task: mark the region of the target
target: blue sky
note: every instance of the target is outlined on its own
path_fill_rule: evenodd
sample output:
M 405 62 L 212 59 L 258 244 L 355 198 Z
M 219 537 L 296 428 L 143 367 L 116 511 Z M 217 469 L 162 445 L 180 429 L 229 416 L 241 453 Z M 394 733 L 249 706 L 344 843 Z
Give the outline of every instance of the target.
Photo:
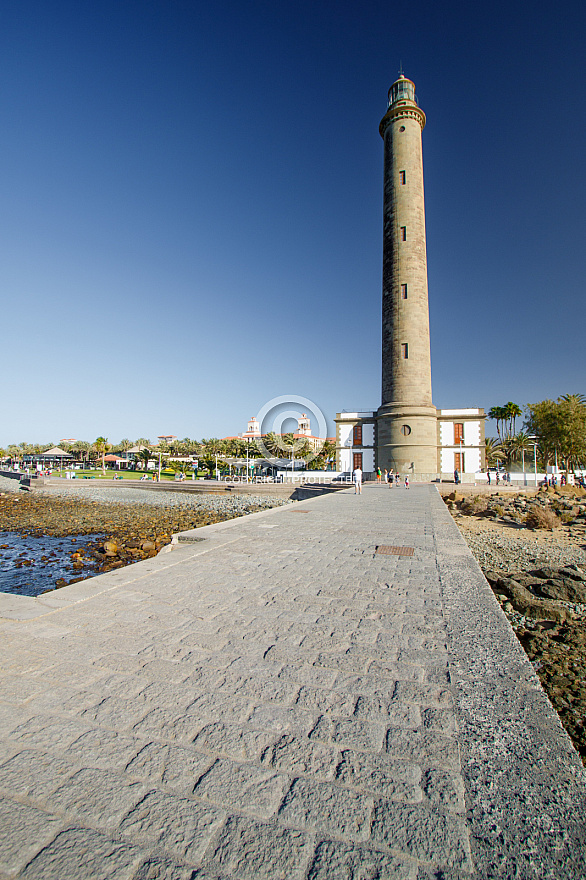
M 586 393 L 584 272 L 585 230 L 584 5 L 576 3 L 490 3 L 306 2 L 159 0 L 26 0 L 0 3 L 0 259 L 2 406 L 0 444 L 106 436 L 112 441 L 169 434 L 196 438 L 236 434 L 271 397 L 296 394 L 313 400 L 330 420 L 339 410 L 374 409 L 380 404 L 380 320 L 382 233 L 382 143 L 377 129 L 400 64 L 415 84 L 428 123 L 423 133 L 434 403 L 439 407 L 522 404 L 566 393 Z

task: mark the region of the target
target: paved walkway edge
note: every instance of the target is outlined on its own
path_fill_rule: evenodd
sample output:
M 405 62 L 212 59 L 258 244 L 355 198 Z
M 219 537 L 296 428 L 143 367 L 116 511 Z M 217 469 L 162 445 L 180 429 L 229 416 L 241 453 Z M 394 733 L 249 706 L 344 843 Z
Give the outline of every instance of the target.
M 455 699 L 473 859 L 476 876 L 484 878 L 543 878 L 575 880 L 586 875 L 586 856 L 583 818 L 586 813 L 586 774 L 579 757 L 479 567 L 437 493 L 433 511 L 437 559 L 448 631 L 451 684 Z
M 231 519 L 179 533 L 173 536 L 172 543 L 163 547 L 157 556 L 73 584 L 32 597 L 0 592 L 0 619 L 21 620 L 31 620 L 89 599 L 113 589 L 129 585 L 151 574 L 174 566 L 193 557 L 202 555 L 238 538 L 223 537 L 225 532 L 242 522 L 243 517 L 235 517 Z M 289 509 L 291 505 L 282 505 L 245 515 L 247 519 L 261 519 Z M 295 502 L 295 506 L 304 505 L 306 501 Z M 172 551 L 172 556 L 166 555 Z

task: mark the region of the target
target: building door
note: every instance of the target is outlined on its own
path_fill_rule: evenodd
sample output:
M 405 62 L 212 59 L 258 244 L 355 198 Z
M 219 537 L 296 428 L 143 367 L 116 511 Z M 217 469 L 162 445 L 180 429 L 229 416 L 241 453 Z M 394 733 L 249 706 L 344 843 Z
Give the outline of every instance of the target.
M 359 469 L 362 470 L 363 453 L 353 453 L 353 470 Z
M 454 460 L 454 469 L 459 471 L 461 475 L 464 473 L 464 453 L 455 453 Z

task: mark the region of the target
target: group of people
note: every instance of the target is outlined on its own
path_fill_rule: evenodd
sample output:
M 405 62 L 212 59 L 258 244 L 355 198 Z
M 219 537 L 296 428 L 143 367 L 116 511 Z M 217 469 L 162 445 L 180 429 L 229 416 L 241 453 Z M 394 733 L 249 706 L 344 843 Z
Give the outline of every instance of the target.
M 382 483 L 383 479 L 385 483 L 392 487 L 401 485 L 401 476 L 394 473 L 393 469 L 390 470 L 384 469 L 384 476 L 381 468 L 377 468 L 377 483 Z M 355 487 L 355 494 L 361 494 L 362 488 L 362 468 L 355 468 L 353 472 L 353 480 Z M 406 489 L 409 489 L 409 476 L 405 475 L 403 482 Z

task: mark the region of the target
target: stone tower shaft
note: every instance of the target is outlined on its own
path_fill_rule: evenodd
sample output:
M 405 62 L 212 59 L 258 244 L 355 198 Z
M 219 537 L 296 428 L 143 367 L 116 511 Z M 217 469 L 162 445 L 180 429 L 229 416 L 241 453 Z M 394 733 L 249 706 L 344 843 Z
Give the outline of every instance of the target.
M 384 144 L 383 273 L 383 326 L 382 405 L 398 402 L 414 405 L 432 405 L 424 193 L 421 134 L 425 123 L 425 116 L 416 103 L 413 83 L 403 77 L 392 86 L 389 95 L 389 108 L 379 127 Z
M 431 371 L 422 144 L 422 133 L 426 116 L 417 104 L 414 83 L 401 75 L 389 91 L 388 109 L 380 124 L 379 130 L 384 142 L 383 261 L 382 334 L 382 397 L 377 419 L 378 431 L 378 466 L 432 475 L 437 469 L 437 432 L 436 411 L 432 403 Z

